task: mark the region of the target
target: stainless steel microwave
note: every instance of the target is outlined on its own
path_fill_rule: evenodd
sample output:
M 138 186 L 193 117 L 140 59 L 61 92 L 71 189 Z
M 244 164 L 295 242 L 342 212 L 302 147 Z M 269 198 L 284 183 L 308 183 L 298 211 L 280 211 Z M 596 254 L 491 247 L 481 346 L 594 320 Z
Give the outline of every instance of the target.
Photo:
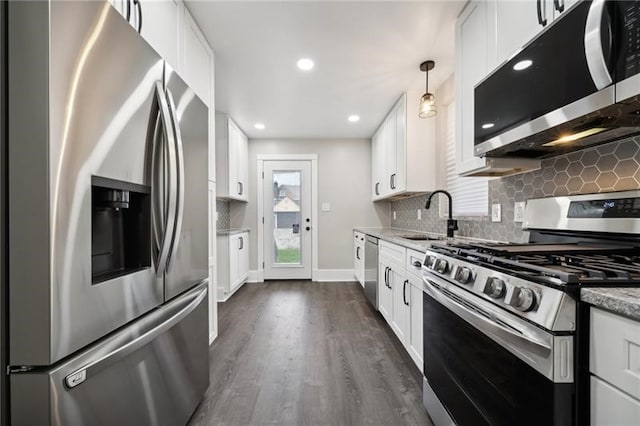
M 474 140 L 475 156 L 542 158 L 601 144 L 640 133 L 640 1 L 617 1 L 595 0 L 579 2 L 475 87 Z

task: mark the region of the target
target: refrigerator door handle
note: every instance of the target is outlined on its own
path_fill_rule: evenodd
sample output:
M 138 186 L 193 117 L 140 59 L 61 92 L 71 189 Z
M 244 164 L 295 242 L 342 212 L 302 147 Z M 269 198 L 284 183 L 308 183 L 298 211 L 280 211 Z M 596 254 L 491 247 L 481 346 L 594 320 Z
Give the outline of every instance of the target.
M 164 210 L 160 219 L 164 222 L 162 239 L 159 247 L 158 258 L 156 268 L 156 276 L 161 277 L 167 269 L 167 262 L 174 232 L 176 216 L 176 180 L 174 176 L 176 168 L 176 156 L 174 148 L 175 144 L 175 137 L 174 132 L 169 130 L 168 126 L 171 125 L 171 118 L 168 105 L 164 93 L 162 82 L 158 81 L 156 84 L 156 93 L 159 109 L 159 114 L 162 124 L 164 136 L 167 146 L 166 152 L 167 161 L 162 161 L 163 164 L 168 162 L 168 167 L 164 168 L 164 175 L 169 177 L 166 180 L 168 188 L 155 189 L 156 194 L 162 191 L 164 204 L 160 207 Z M 155 174 L 159 171 L 155 169 Z
M 172 258 L 176 253 L 179 245 L 184 214 L 185 188 L 185 184 L 184 179 L 185 175 L 184 168 L 184 159 L 183 142 L 179 124 L 179 120 L 177 113 L 173 96 L 170 90 L 166 91 L 169 109 L 171 116 L 174 135 L 174 146 L 176 157 L 176 165 L 175 177 L 177 184 L 177 202 L 175 224 L 173 232 L 171 249 L 167 261 L 167 271 L 170 267 Z
M 69 389 L 77 386 L 104 368 L 126 357 L 147 344 L 171 328 L 192 312 L 202 301 L 207 295 L 207 287 L 205 286 L 196 291 L 192 292 L 175 301 L 178 307 L 173 306 L 168 310 L 171 314 L 168 318 L 164 319 L 156 326 L 154 318 L 149 320 L 150 324 L 146 324 L 142 323 L 139 327 L 135 327 L 126 338 L 116 340 L 117 347 L 105 354 L 97 354 L 96 358 L 88 362 L 65 377 L 64 382 Z M 124 339 L 129 340 L 122 345 Z

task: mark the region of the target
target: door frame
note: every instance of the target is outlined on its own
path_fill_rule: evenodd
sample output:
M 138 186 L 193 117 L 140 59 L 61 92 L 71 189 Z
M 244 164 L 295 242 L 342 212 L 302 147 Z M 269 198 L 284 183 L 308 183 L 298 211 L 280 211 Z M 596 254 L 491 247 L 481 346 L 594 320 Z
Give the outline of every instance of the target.
M 318 158 L 317 154 L 257 154 L 257 206 L 258 252 L 258 282 L 264 282 L 264 226 L 262 219 L 264 215 L 264 191 L 263 187 L 264 161 L 311 161 L 311 210 L 312 218 L 311 222 L 312 254 L 311 277 L 312 281 L 316 281 L 318 270 L 318 231 L 317 227 L 318 219 L 318 173 L 317 162 Z

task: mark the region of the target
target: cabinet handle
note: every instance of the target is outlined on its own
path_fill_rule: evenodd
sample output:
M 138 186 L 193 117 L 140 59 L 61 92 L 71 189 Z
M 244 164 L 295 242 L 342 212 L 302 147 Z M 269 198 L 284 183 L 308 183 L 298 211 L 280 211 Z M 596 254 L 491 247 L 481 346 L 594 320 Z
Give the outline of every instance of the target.
M 127 0 L 126 5 L 126 18 L 127 22 L 130 22 L 131 12 L 131 0 Z
M 556 10 L 560 13 L 562 13 L 564 10 L 564 0 L 562 0 L 562 2 L 559 0 L 554 0 L 554 6 Z
M 387 287 L 390 289 L 392 289 L 392 286 L 390 280 L 390 273 L 392 272 L 392 268 L 389 267 L 388 269 L 388 273 L 389 277 L 387 281 L 388 281 Z
M 243 193 L 243 184 L 242 182 L 238 182 L 237 185 L 238 191 L 238 195 L 242 195 Z
M 380 195 L 379 191 L 379 187 L 380 183 L 378 181 L 375 185 L 375 191 L 376 195 Z
M 422 265 L 420 261 L 414 261 L 412 264 L 413 266 L 417 268 L 421 268 Z
M 390 269 L 389 267 L 385 267 L 385 277 L 384 279 L 386 288 L 387 287 L 389 287 L 388 280 L 389 280 L 388 275 L 389 269 Z
M 239 237 L 239 250 L 242 250 L 244 248 L 244 244 L 243 237 Z
M 403 301 L 406 306 L 409 306 L 409 303 L 407 302 L 406 295 L 406 287 L 408 283 L 408 280 L 405 280 L 403 284 Z
M 356 249 L 356 257 L 359 261 L 360 259 L 359 253 L 360 247 L 359 245 Z
M 538 21 L 541 26 L 545 27 L 547 24 L 546 16 L 543 20 L 543 13 L 542 6 L 543 8 L 542 1 L 544 0 L 536 0 L 537 4 L 537 9 Z
M 137 29 L 138 33 L 141 33 L 142 25 L 142 11 L 141 0 L 133 0 L 134 5 L 137 7 L 138 11 L 138 27 Z

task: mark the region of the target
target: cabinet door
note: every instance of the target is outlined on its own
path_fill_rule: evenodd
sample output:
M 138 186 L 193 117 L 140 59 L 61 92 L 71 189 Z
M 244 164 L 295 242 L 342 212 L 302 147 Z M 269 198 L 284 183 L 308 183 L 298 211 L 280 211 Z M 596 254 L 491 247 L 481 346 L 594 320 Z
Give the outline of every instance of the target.
M 404 274 L 404 269 L 391 265 L 390 281 L 393 291 L 393 315 L 392 328 L 402 343 L 407 347 L 409 338 L 410 310 L 410 285 Z
M 497 64 L 504 62 L 531 40 L 545 27 L 539 23 L 538 10 L 540 4 L 541 19 L 549 25 L 553 19 L 553 0 L 542 0 L 506 1 L 496 0 L 495 5 L 496 33 L 496 46 Z
M 406 123 L 407 119 L 406 114 L 406 96 L 403 96 L 397 104 L 395 108 L 395 131 L 394 135 L 395 155 L 395 174 L 393 180 L 393 192 L 401 192 L 406 190 Z
M 385 172 L 384 167 L 384 151 L 382 129 L 381 127 L 372 138 L 372 198 L 374 201 L 380 198 L 382 194 L 382 186 Z
M 239 198 L 242 200 L 248 201 L 248 140 L 244 133 L 239 130 L 238 129 L 237 161 L 238 159 L 237 171 L 239 184 Z
M 243 282 L 247 279 L 249 270 L 249 233 L 242 233 L 239 237 L 239 258 L 238 265 L 239 271 L 238 273 L 240 282 Z
M 233 291 L 239 283 L 240 277 L 239 273 L 240 269 L 240 249 L 239 251 L 240 244 L 239 233 L 234 235 L 230 235 L 229 240 L 229 283 L 230 291 Z
M 591 376 L 591 426 L 611 425 L 628 426 L 640 424 L 640 401 L 621 391 L 595 376 Z
M 229 118 L 227 123 L 228 125 L 228 193 L 231 198 L 239 198 L 240 194 L 240 185 L 238 165 L 239 165 L 239 155 L 240 131 L 232 120 Z
M 392 290 L 388 288 L 389 282 L 388 263 L 383 260 L 380 260 L 378 266 L 378 293 L 379 311 L 389 324 L 391 325 L 393 308 L 392 303 Z
M 495 49 L 491 32 L 490 18 L 488 12 L 488 2 L 474 0 L 469 3 L 458 19 L 456 25 L 456 71 L 455 75 L 456 83 L 456 169 L 459 175 L 484 167 L 486 163 L 483 158 L 475 157 L 474 152 L 474 86 L 486 75 L 491 58 L 495 58 Z
M 213 53 L 202 33 L 186 8 L 184 10 L 183 31 L 182 54 L 182 62 L 179 68 L 185 80 L 188 84 L 207 106 L 210 106 L 212 90 L 212 84 Z
M 385 122 L 385 139 L 386 155 L 385 157 L 386 171 L 384 179 L 386 188 L 385 195 L 389 195 L 395 192 L 395 183 L 394 181 L 397 175 L 397 146 L 395 141 L 396 139 L 396 117 L 392 110 Z
M 142 24 L 141 34 L 146 41 L 168 62 L 170 66 L 182 73 L 179 68 L 178 57 L 178 24 L 179 8 L 176 0 L 150 1 L 141 0 L 142 14 L 143 19 Z M 209 104 L 207 98 L 204 103 Z
M 409 343 L 408 348 L 410 355 L 422 373 L 424 367 L 423 358 L 423 300 L 422 281 L 420 278 L 409 276 L 410 298 L 409 296 L 410 310 L 410 326 Z
M 360 275 L 360 271 L 361 261 L 363 253 L 361 251 L 361 247 L 358 234 L 354 232 L 353 241 L 353 255 L 354 275 L 359 282 L 361 281 Z

